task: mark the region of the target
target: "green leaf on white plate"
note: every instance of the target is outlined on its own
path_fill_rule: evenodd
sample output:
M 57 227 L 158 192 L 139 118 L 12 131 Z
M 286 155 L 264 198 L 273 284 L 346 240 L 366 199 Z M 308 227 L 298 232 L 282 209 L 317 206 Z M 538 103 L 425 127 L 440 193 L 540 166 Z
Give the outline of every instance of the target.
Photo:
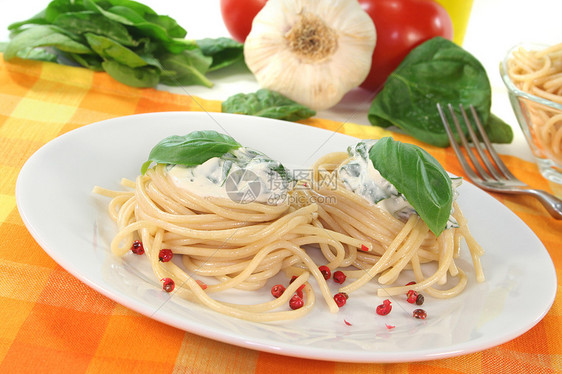
M 453 198 L 452 182 L 448 174 L 434 157 L 424 150 L 416 145 L 395 141 L 388 136 L 377 141 L 369 150 L 369 157 L 375 169 L 399 191 L 413 207 L 432 232 L 437 236 L 445 229 L 451 213 Z

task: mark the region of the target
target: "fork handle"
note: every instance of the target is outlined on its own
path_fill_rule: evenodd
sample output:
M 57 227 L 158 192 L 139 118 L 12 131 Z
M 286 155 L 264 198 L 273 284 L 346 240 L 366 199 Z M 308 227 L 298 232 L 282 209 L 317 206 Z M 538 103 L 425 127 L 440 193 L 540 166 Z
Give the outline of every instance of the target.
M 537 198 L 551 215 L 553 217 L 556 219 L 562 220 L 562 200 L 547 192 L 542 190 L 533 189 L 523 190 L 533 196 Z

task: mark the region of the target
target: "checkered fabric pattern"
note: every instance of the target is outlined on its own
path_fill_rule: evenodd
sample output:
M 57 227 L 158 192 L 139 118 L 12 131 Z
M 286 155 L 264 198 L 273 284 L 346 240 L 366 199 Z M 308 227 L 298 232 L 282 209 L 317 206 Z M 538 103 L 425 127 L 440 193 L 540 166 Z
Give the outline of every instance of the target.
M 164 111 L 220 111 L 220 102 L 148 89 L 136 89 L 121 85 L 102 73 L 48 63 L 21 61 L 6 63 L 0 58 L 0 373 L 96 373 L 100 372 L 155 373 L 317 373 L 321 374 L 366 373 L 553 373 L 562 371 L 562 298 L 559 294 L 551 310 L 541 322 L 525 334 L 505 344 L 480 352 L 454 358 L 416 363 L 382 364 L 352 364 L 291 358 L 229 345 L 191 334 L 155 321 L 128 309 L 103 296 L 74 278 L 50 258 L 31 237 L 18 214 L 14 193 L 16 178 L 25 161 L 43 145 L 61 134 L 97 121 L 130 114 Z M 558 271 L 562 270 L 562 222 L 551 219 L 535 199 L 522 196 L 493 195 L 526 222 L 547 247 Z M 340 132 L 361 138 L 379 137 L 383 131 L 377 128 L 320 119 L 303 121 L 309 125 Z M 540 175 L 535 165 L 517 158 L 505 156 L 504 160 L 517 176 L 536 187 L 551 190 L 550 186 Z M 438 159 L 447 170 L 458 175 L 464 175 L 451 150 L 432 147 L 418 143 Z M 414 139 L 393 135 L 398 138 L 415 143 Z

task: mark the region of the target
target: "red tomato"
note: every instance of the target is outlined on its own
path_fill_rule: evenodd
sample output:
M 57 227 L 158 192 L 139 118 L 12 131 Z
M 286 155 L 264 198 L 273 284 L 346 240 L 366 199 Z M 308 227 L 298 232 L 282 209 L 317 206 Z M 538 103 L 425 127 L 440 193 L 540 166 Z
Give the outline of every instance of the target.
M 381 88 L 389 74 L 394 70 L 412 49 L 432 37 L 439 36 L 449 39 L 453 38 L 453 28 L 451 19 L 445 9 L 433 0 L 358 0 L 362 7 L 374 21 L 377 32 L 377 40 L 375 49 L 373 54 L 371 70 L 365 81 L 360 86 L 366 89 L 376 91 Z
M 226 27 L 233 39 L 234 39 L 240 42 L 244 42 L 251 29 L 253 19 L 258 12 L 263 8 L 267 0 L 220 0 L 221 13 Z
M 453 29 L 451 20 L 445 9 L 433 0 L 357 0 L 373 20 L 377 31 L 377 43 L 373 54 L 371 70 L 361 87 L 374 91 L 378 91 L 388 76 L 414 47 L 435 36 L 441 36 L 451 40 L 453 36 Z M 267 0 L 221 0 L 221 13 L 227 29 L 235 40 L 243 42 L 250 32 L 253 19 L 265 4 Z

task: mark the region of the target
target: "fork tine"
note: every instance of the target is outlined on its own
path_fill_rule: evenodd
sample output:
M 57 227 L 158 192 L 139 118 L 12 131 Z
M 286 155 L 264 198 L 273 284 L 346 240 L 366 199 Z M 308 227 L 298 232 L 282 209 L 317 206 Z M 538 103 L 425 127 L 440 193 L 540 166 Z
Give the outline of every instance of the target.
M 453 106 L 450 104 L 448 104 L 448 108 L 452 118 L 462 145 L 465 149 L 465 151 L 471 162 L 473 166 L 476 170 L 480 177 L 484 179 L 490 179 L 491 177 L 487 171 L 483 168 L 473 152 L 461 127 Z M 469 122 L 466 126 L 470 127 Z
M 466 112 L 463 105 L 459 103 L 459 108 L 464 121 L 468 131 L 472 143 L 477 152 L 485 166 L 488 171 L 495 179 L 500 180 L 504 178 L 498 171 L 498 168 L 495 167 L 491 161 L 490 157 L 485 153 L 480 143 L 480 141 L 473 128 Z M 487 135 L 484 131 L 482 125 L 476 112 L 474 106 L 471 105 L 470 107 L 473 118 L 476 123 L 479 130 L 480 134 L 483 138 L 488 139 Z M 495 162 L 495 158 L 493 155 L 492 157 Z M 487 150 L 490 151 L 490 148 L 487 147 Z
M 477 113 L 473 105 L 471 105 L 470 108 L 473 117 L 481 137 L 486 149 L 493 160 L 498 169 L 503 173 L 505 177 L 513 181 L 519 181 L 509 170 L 505 164 L 499 156 L 493 147 L 485 131 Z
M 463 169 L 471 179 L 476 182 L 482 179 L 474 171 L 471 167 L 469 163 L 457 142 L 454 137 L 451 126 L 440 104 L 438 102 L 437 108 L 443 123 L 445 129 L 449 139 L 451 145 Z M 457 121 L 455 125 L 459 134 L 463 134 Z M 453 118 L 454 123 L 456 119 L 453 112 Z M 466 139 L 464 139 L 464 144 L 466 144 Z

